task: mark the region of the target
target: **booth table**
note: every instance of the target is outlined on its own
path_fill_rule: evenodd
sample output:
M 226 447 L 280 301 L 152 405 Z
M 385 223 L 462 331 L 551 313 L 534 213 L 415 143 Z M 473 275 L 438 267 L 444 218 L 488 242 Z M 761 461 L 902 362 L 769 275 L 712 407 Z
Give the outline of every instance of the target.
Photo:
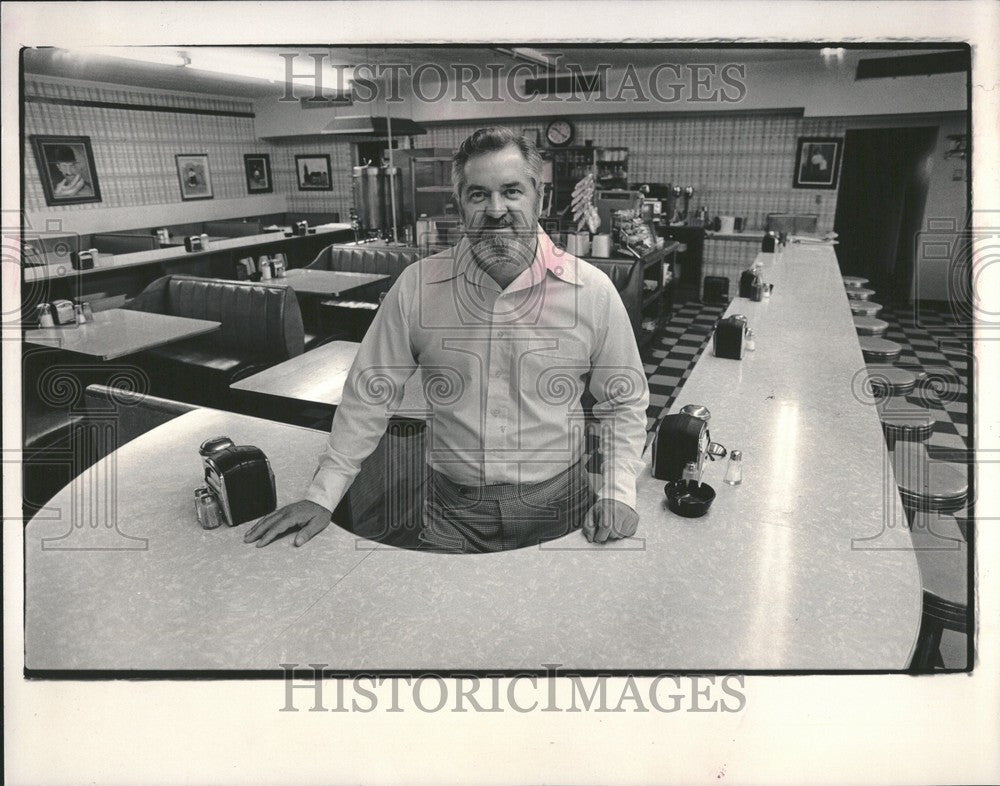
M 26 667 L 39 675 L 76 670 L 240 670 L 281 674 L 281 663 L 325 663 L 333 670 L 531 670 L 559 663 L 561 671 L 618 670 L 903 670 L 909 662 L 920 622 L 920 578 L 886 454 L 876 409 L 852 395 L 853 374 L 865 369 L 832 249 L 814 248 L 787 252 L 764 270 L 775 291 L 764 303 L 736 300 L 730 310 L 746 313 L 757 337 L 758 349 L 740 363 L 703 354 L 677 401 L 710 407 L 712 438 L 745 454 L 742 486 L 723 485 L 724 461 L 710 466 L 705 478 L 719 493 L 710 513 L 701 519 L 682 519 L 665 510 L 662 483 L 644 472 L 638 483 L 639 530 L 636 537 L 603 545 L 588 543 L 579 531 L 538 548 L 479 555 L 452 555 L 399 550 L 360 539 L 333 525 L 299 549 L 286 537 L 261 550 L 241 540 L 249 525 L 203 532 L 196 523 L 192 495 L 202 476 L 197 447 L 204 438 L 221 434 L 263 448 L 275 471 L 279 505 L 302 497 L 327 438 L 324 433 L 212 410 L 190 412 L 133 440 L 74 480 L 26 530 Z
M 112 309 L 94 314 L 92 322 L 26 330 L 24 336 L 25 343 L 60 349 L 70 352 L 92 356 L 106 361 L 167 344 L 205 334 L 218 329 L 221 323 L 217 322 L 122 309 Z
M 357 291 L 361 288 L 391 278 L 387 275 L 353 272 L 300 269 L 288 270 L 285 277 L 268 279 L 265 284 L 276 286 L 287 286 L 293 288 L 298 294 L 337 297 Z
M 341 402 L 346 378 L 360 346 L 358 342 L 332 341 L 232 384 L 230 388 L 259 396 L 276 404 L 307 405 L 318 406 L 332 413 Z M 419 371 L 404 385 L 404 397 L 399 409 L 410 417 L 417 417 L 426 412 L 427 403 L 422 393 Z

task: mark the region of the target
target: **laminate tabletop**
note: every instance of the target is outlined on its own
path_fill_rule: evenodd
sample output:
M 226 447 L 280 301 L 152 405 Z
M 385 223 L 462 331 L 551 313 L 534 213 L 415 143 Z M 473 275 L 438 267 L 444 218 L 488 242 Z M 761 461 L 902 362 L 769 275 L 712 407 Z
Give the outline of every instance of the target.
M 298 293 L 337 297 L 367 285 L 389 279 L 388 275 L 354 272 L 299 269 L 288 270 L 284 277 L 271 279 L 266 283 L 270 285 L 291 287 Z
M 120 309 L 111 309 L 94 313 L 93 322 L 27 330 L 23 336 L 26 343 L 50 347 L 109 360 L 207 333 L 219 329 L 220 322 Z
M 333 341 L 282 362 L 232 384 L 232 389 L 324 407 L 333 410 L 340 405 L 347 376 L 361 345 L 357 342 Z M 401 414 L 405 412 L 409 417 L 419 417 L 426 413 L 427 403 L 422 391 L 422 382 L 419 372 L 404 385 L 404 397 L 399 409 Z
M 832 250 L 810 247 L 764 267 L 775 292 L 762 303 L 736 299 L 729 310 L 746 314 L 757 337 L 757 349 L 742 361 L 718 359 L 706 349 L 676 402 L 709 406 L 713 439 L 744 452 L 743 485 L 723 484 L 724 461 L 709 465 L 705 478 L 719 493 L 711 511 L 701 519 L 682 519 L 666 510 L 661 483 L 644 470 L 637 486 L 640 524 L 636 537 L 603 545 L 588 543 L 578 531 L 537 548 L 478 555 L 452 555 L 416 552 L 372 544 L 333 526 L 297 549 L 286 538 L 260 550 L 241 542 L 246 526 L 203 532 L 195 521 L 191 491 L 201 481 L 197 444 L 220 433 L 262 447 L 274 466 L 280 505 L 303 494 L 327 435 L 210 409 L 188 413 L 128 443 L 68 486 L 26 529 L 26 663 L 29 669 L 172 669 L 280 670 L 279 663 L 321 663 L 344 670 L 543 670 L 548 663 L 571 670 L 902 670 L 909 663 L 921 617 L 920 579 L 874 406 L 854 396 L 855 373 L 865 369 Z M 139 550 L 113 549 L 122 534 L 141 539 Z M 117 507 L 102 504 L 111 475 Z
M 160 248 L 115 255 L 99 254 L 94 267 L 86 270 L 74 270 L 64 262 L 23 268 L 23 282 L 27 284 L 53 279 L 84 277 L 151 264 L 160 264 L 186 260 L 223 251 L 237 251 L 284 240 L 316 235 L 343 234 L 352 229 L 349 223 L 318 225 L 310 235 L 302 236 L 289 235 L 272 231 L 255 235 L 230 238 L 210 238 L 208 249 L 188 253 L 183 247 L 183 240 L 179 246 L 171 245 Z

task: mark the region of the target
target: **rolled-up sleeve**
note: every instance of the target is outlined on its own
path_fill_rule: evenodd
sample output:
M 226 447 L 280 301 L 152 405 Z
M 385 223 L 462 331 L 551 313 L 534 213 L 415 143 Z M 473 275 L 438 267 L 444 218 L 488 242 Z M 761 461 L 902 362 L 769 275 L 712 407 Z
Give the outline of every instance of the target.
M 593 359 L 589 390 L 596 401 L 592 410 L 600 425 L 602 464 L 602 478 L 600 486 L 596 491 L 598 498 L 607 498 L 623 502 L 634 509 L 636 502 L 636 481 L 644 465 L 642 457 L 646 434 L 646 412 L 649 402 L 649 392 L 641 358 L 626 309 L 619 294 L 609 282 L 595 320 L 599 335 Z
M 409 339 L 408 311 L 414 278 L 405 271 L 387 294 L 363 340 L 346 380 L 342 400 L 335 413 L 326 449 L 319 457 L 319 465 L 305 494 L 305 498 L 331 511 L 335 509 L 359 472 L 361 464 L 375 449 L 385 431 L 389 415 L 402 401 L 404 384 L 418 368 Z

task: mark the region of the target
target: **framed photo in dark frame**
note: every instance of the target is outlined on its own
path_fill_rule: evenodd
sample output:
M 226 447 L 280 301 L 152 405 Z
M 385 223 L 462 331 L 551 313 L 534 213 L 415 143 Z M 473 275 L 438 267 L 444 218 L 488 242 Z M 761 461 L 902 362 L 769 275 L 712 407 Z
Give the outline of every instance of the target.
M 332 191 L 332 182 L 330 156 L 326 154 L 295 155 L 297 181 L 299 191 Z
M 60 136 L 32 135 L 30 138 L 47 205 L 51 206 L 100 202 L 102 201 L 91 143 L 89 136 Z
M 793 182 L 793 188 L 826 189 L 835 189 L 837 185 L 843 138 L 819 137 L 800 137 L 798 141 Z
M 269 154 L 244 154 L 244 161 L 247 189 L 250 194 L 273 193 L 273 181 Z
M 187 201 L 191 200 L 210 199 L 214 197 L 212 181 L 207 154 L 177 154 L 175 156 L 182 200 Z

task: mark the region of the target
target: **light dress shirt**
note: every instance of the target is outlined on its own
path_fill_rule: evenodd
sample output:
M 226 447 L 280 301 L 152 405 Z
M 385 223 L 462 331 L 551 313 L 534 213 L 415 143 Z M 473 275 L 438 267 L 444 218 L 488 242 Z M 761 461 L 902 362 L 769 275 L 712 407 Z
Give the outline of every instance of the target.
M 503 483 L 535 483 L 550 479 L 579 461 L 584 452 L 585 420 L 579 399 L 586 386 L 595 400 L 591 410 L 601 427 L 602 477 L 595 490 L 597 497 L 617 500 L 635 508 L 635 480 L 641 469 L 649 392 L 626 307 L 606 273 L 558 248 L 539 226 L 534 262 L 503 290 L 474 260 L 466 237 L 453 247 L 408 266 L 387 294 L 363 340 L 345 383 L 342 402 L 336 410 L 329 439 L 305 498 L 333 511 L 355 478 L 362 462 L 377 446 L 391 414 L 427 419 L 427 464 L 458 484 L 476 486 Z M 401 410 L 404 384 L 419 369 L 422 379 L 421 411 Z

